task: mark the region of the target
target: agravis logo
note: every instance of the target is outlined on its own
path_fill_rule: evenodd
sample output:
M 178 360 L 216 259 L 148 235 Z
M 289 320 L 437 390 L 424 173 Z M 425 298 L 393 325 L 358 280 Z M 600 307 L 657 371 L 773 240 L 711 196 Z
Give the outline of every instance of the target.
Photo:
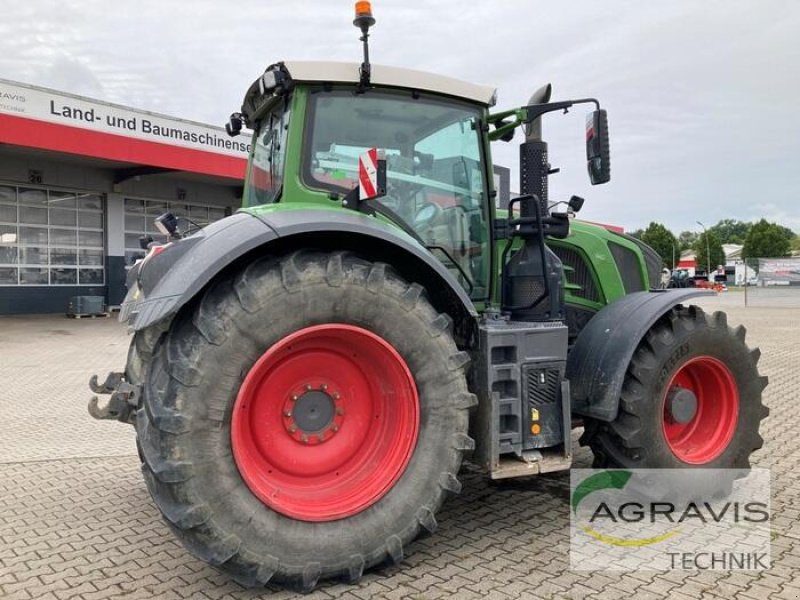
M 764 470 L 744 471 L 702 469 L 610 470 L 577 470 L 573 472 L 570 501 L 571 517 L 571 561 L 574 568 L 649 569 L 683 568 L 684 564 L 712 565 L 698 568 L 741 568 L 746 564 L 760 566 L 769 562 L 769 472 Z

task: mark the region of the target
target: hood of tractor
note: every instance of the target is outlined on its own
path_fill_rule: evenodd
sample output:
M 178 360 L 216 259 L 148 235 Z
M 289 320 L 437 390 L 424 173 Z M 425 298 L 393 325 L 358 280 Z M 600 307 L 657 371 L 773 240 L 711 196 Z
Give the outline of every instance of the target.
M 360 80 L 360 64 L 355 62 L 311 61 L 286 61 L 273 64 L 249 88 L 243 101 L 242 113 L 249 122 L 261 106 L 277 93 L 290 88 L 292 84 L 297 82 L 343 84 L 358 84 Z M 371 68 L 371 86 L 401 88 L 432 92 L 459 98 L 493 107 L 496 101 L 496 88 L 472 83 L 432 73 L 404 68 L 373 64 Z

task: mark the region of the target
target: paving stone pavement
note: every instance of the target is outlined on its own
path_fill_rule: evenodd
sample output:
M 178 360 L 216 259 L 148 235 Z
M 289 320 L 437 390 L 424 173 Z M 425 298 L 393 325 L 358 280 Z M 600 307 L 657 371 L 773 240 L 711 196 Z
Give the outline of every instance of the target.
M 86 412 L 88 374 L 122 367 L 129 339 L 124 328 L 113 319 L 79 320 L 51 317 L 0 317 L 0 599 L 208 598 L 213 599 L 290 598 L 295 594 L 281 589 L 246 590 L 186 552 L 173 537 L 150 500 L 139 470 L 132 428 L 120 424 L 94 422 Z M 415 541 L 402 565 L 370 571 L 357 585 L 325 584 L 304 598 L 395 599 L 474 598 L 667 599 L 799 599 L 800 595 L 800 451 L 796 393 L 800 386 L 800 308 L 741 308 L 735 295 L 701 301 L 708 310 L 724 305 L 731 321 L 747 325 L 749 344 L 762 347 L 761 371 L 771 376 L 765 399 L 772 412 L 762 429 L 767 445 L 755 455 L 754 464 L 771 469 L 773 520 L 772 569 L 761 572 L 685 571 L 659 572 L 577 572 L 569 570 L 568 473 L 561 473 L 494 486 L 468 468 L 462 474 L 464 492 L 444 505 L 436 535 Z M 576 466 L 590 466 L 589 452 L 578 449 Z

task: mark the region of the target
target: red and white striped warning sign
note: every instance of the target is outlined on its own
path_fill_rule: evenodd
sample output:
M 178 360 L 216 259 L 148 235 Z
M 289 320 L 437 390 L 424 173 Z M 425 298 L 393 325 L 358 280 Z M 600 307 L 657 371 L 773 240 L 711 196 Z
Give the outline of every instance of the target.
M 385 151 L 376 148 L 372 148 L 359 156 L 359 196 L 360 200 L 367 200 L 384 194 L 385 180 Z M 383 166 L 378 161 L 384 161 Z M 384 174 L 384 178 L 379 176 Z

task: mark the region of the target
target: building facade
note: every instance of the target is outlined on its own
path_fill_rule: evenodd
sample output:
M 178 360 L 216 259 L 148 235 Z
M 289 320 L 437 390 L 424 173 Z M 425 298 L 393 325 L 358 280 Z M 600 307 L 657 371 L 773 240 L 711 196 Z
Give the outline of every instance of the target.
M 231 139 L 221 128 L 84 98 L 52 90 L 0 79 L 0 314 L 65 312 L 71 296 L 103 296 L 108 307 L 118 306 L 124 297 L 126 268 L 143 254 L 139 238 L 148 235 L 158 236 L 153 224 L 154 218 L 168 210 L 179 216 L 184 227 L 200 227 L 226 216 L 240 206 L 249 142 L 245 135 Z

